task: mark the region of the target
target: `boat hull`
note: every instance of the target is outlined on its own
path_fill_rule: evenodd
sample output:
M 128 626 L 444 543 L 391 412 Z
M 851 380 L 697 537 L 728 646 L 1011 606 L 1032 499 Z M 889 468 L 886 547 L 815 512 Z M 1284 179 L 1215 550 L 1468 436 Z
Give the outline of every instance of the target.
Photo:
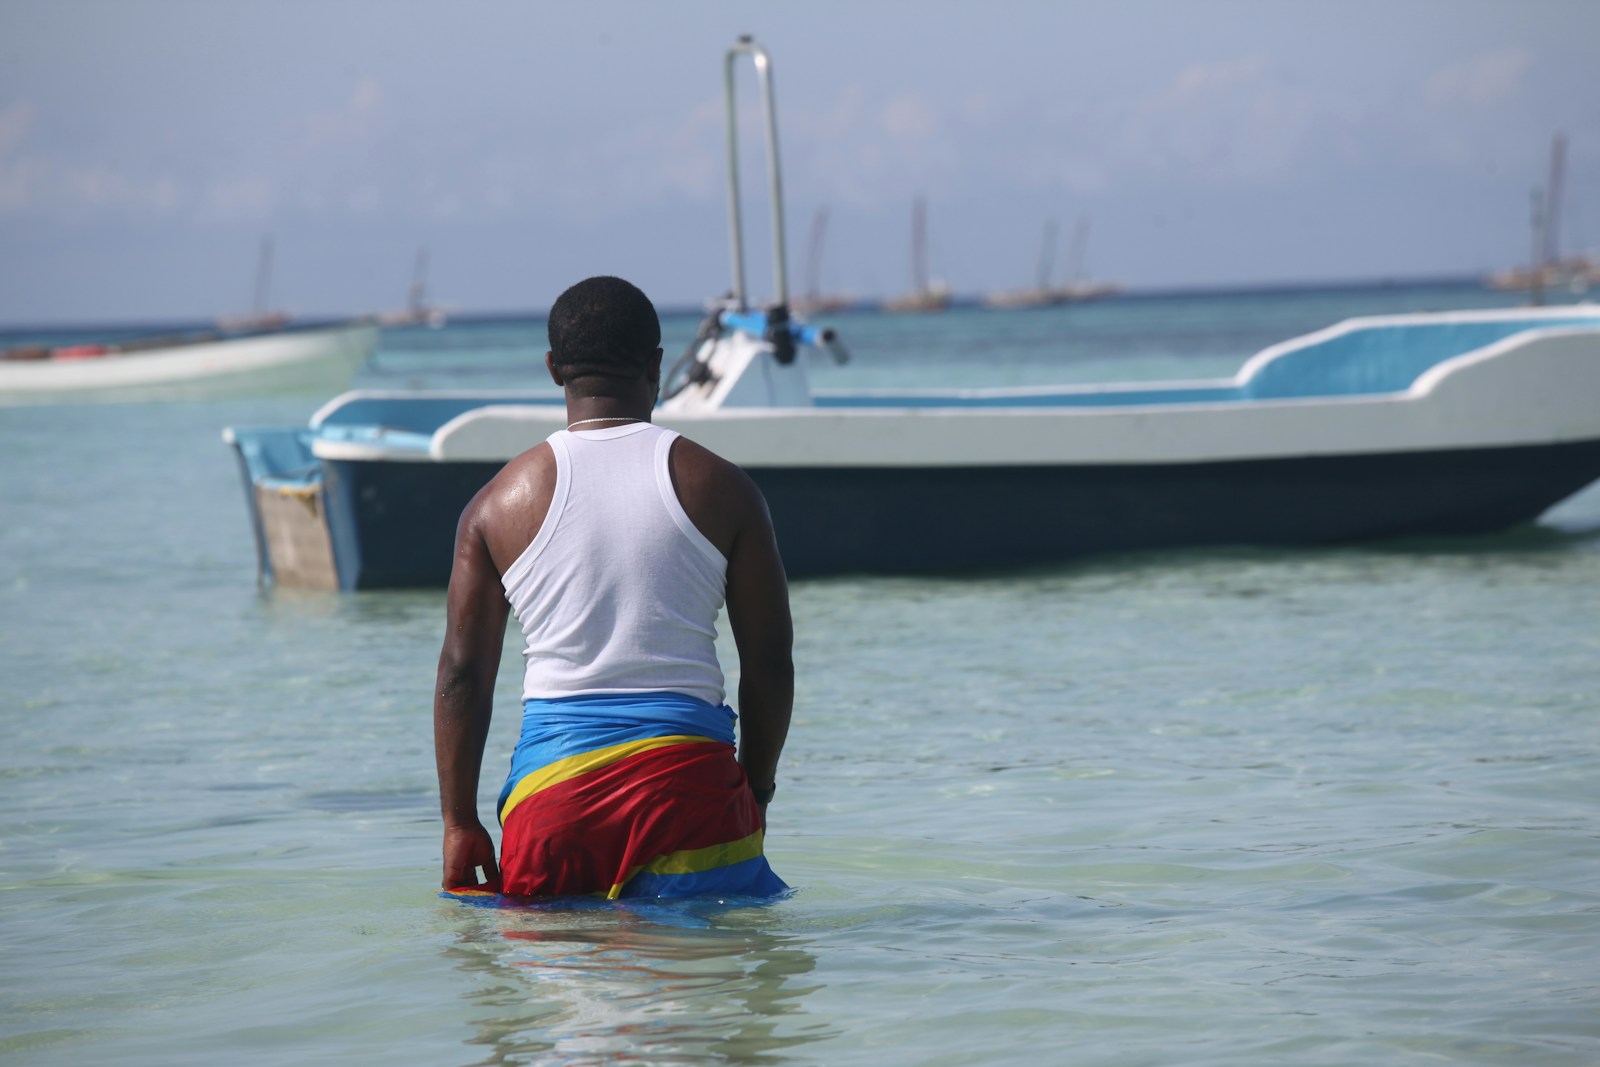
M 376 346 L 377 330 L 368 324 L 322 329 L 307 329 L 223 339 L 79 360 L 0 361 L 0 405 L 198 400 L 235 396 L 316 393 L 345 388 Z
M 1099 553 L 1202 546 L 1307 546 L 1415 536 L 1487 534 L 1534 520 L 1551 507 L 1600 477 L 1600 441 L 1522 447 L 1175 464 L 973 468 L 750 471 L 768 498 L 787 568 L 793 577 L 860 572 L 905 573 L 1057 563 Z
M 915 573 L 1061 563 L 1100 553 L 1200 546 L 1308 546 L 1404 537 L 1482 535 L 1528 522 L 1600 477 L 1600 439 L 1528 446 L 1191 463 L 919 468 L 747 468 L 768 501 L 788 573 L 795 578 L 858 573 Z M 448 582 L 456 523 L 462 508 L 501 465 L 494 462 L 324 462 L 325 515 L 338 574 L 300 584 L 356 589 L 440 587 Z

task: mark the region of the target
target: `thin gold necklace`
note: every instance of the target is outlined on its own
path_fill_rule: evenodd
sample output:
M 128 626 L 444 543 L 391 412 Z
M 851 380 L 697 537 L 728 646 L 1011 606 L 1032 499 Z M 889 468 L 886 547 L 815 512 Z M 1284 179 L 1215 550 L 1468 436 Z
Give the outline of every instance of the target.
M 575 427 L 588 424 L 610 422 L 638 422 L 645 421 L 634 417 L 598 417 L 578 420 L 567 425 L 569 431 Z

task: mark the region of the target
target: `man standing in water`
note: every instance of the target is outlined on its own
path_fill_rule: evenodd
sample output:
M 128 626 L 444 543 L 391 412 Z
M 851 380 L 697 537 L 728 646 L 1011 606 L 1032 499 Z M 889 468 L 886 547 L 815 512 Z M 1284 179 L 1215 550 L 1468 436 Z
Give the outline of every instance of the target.
M 649 420 L 659 392 L 661 353 L 657 312 L 642 291 L 618 278 L 595 276 L 569 288 L 551 307 L 546 365 L 565 395 L 568 426 L 509 462 L 466 506 L 458 527 L 434 706 L 435 746 L 444 823 L 442 887 L 524 896 L 681 896 L 706 892 L 767 894 L 785 889 L 762 854 L 765 816 L 793 705 L 792 628 L 785 575 L 764 498 L 743 470 Z M 477 813 L 478 784 L 508 612 L 514 612 L 525 635 L 524 726 L 498 806 L 503 835 L 500 863 Z M 740 661 L 738 741 L 715 650 L 715 619 L 724 602 Z

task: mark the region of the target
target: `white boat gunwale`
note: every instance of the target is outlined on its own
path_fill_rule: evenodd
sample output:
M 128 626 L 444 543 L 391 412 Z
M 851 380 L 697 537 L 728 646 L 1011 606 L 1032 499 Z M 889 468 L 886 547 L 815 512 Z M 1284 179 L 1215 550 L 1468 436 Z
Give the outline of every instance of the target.
M 1600 326 L 1564 325 L 1523 330 L 1425 369 L 1404 391 L 1093 406 L 963 407 L 731 407 L 688 412 L 658 412 L 657 420 L 746 465 L 773 467 L 865 467 L 1172 463 L 1533 445 L 1600 436 L 1593 398 L 1600 395 L 1600 364 L 1589 351 Z M 565 410 L 558 404 L 484 404 L 459 412 L 430 433 L 324 424 L 310 447 L 317 459 L 358 462 L 504 462 L 562 426 Z M 1559 374 L 1528 374 L 1534 362 L 1563 365 Z M 1508 379 L 1473 388 L 1474 375 Z M 1531 392 L 1529 383 L 1556 382 L 1557 388 Z

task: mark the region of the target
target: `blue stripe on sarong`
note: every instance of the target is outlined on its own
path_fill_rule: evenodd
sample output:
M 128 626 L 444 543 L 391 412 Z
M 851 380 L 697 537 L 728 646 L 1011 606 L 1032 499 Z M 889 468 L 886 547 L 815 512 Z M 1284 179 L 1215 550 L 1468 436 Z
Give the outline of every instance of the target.
M 562 698 L 525 700 L 521 736 L 512 755 L 509 775 L 497 801 L 497 810 L 502 810 L 515 786 L 527 775 L 557 760 L 631 741 L 683 734 L 703 737 L 734 745 L 736 714 L 726 705 L 715 705 L 675 691 L 619 694 L 590 694 Z
M 759 897 L 769 897 L 789 892 L 791 888 L 775 874 L 764 855 L 702 872 L 667 874 L 642 871 L 629 880 L 622 893 L 622 898 L 676 898 L 711 894 Z

